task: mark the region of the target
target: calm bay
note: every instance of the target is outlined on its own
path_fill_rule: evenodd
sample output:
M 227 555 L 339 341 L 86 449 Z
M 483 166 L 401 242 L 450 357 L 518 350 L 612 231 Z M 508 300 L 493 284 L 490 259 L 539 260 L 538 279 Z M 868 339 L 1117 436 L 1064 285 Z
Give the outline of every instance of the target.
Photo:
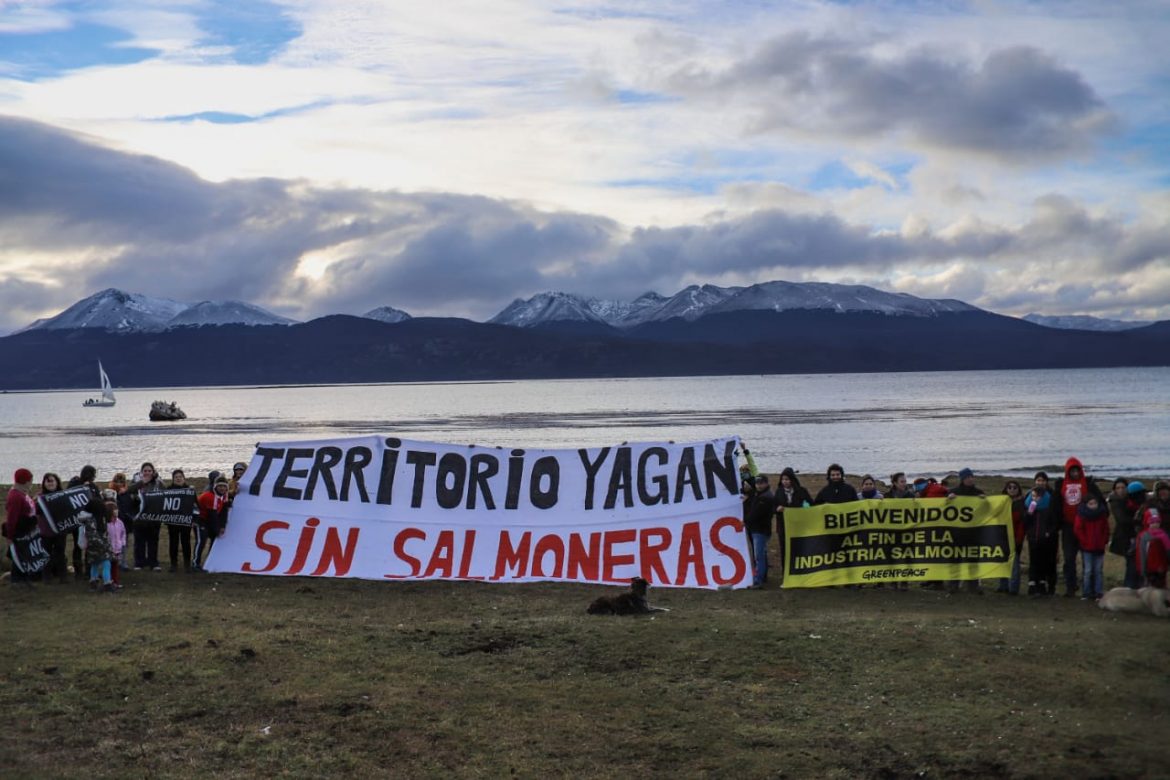
M 85 390 L 0 394 L 0 473 L 6 480 L 18 466 L 70 476 L 87 462 L 97 466 L 101 481 L 118 471 L 133 472 L 144 459 L 154 462 L 165 475 L 178 466 L 195 476 L 250 458 L 256 442 L 329 438 L 372 434 L 486 446 L 549 448 L 611 445 L 625 441 L 702 440 L 732 434 L 743 436 L 762 468 L 775 472 L 788 464 L 803 472 L 822 472 L 829 462 L 840 462 L 850 472 L 936 474 L 968 466 L 985 473 L 1026 474 L 1076 455 L 1099 477 L 1170 475 L 1170 368 L 799 375 L 312 386 L 186 388 L 118 390 L 118 405 L 108 409 L 82 408 Z M 173 424 L 146 421 L 152 400 L 175 400 L 190 418 Z

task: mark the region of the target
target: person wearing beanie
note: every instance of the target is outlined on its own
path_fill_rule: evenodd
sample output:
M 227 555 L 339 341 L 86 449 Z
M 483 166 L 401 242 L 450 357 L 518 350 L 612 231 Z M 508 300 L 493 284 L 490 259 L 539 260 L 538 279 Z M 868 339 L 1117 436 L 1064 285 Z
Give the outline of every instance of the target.
M 247 468 L 247 464 L 243 462 L 236 462 L 232 468 L 232 474 L 229 481 L 229 495 L 233 500 L 239 491 L 241 480 L 245 473 Z
M 1114 530 L 1110 540 L 1109 552 L 1122 557 L 1125 562 L 1123 586 L 1134 589 L 1141 587 L 1141 579 L 1137 571 L 1135 559 L 1135 551 L 1136 537 L 1141 529 L 1136 515 L 1146 498 L 1145 485 L 1139 481 L 1128 482 L 1120 478 L 1115 480 L 1107 502 L 1114 525 Z
M 36 528 L 37 523 L 35 506 L 31 497 L 33 486 L 33 473 L 25 468 L 17 468 L 14 474 L 14 484 L 7 494 L 6 503 L 6 514 L 3 532 L 6 539 L 11 543 Z M 34 578 L 21 571 L 14 565 L 12 571 L 12 582 L 31 585 Z
M 208 555 L 213 548 L 215 540 L 222 535 L 226 525 L 228 512 L 233 501 L 229 494 L 229 480 L 217 471 L 209 473 L 209 488 L 197 498 L 200 514 L 196 531 L 191 570 L 195 572 L 203 572 L 203 549 L 206 544 Z
M 1144 526 L 1136 541 L 1136 562 L 1139 573 L 1143 581 L 1148 587 L 1167 588 L 1167 570 L 1170 563 L 1170 538 L 1162 527 L 1164 516 L 1157 506 L 1148 506 L 1143 510 Z

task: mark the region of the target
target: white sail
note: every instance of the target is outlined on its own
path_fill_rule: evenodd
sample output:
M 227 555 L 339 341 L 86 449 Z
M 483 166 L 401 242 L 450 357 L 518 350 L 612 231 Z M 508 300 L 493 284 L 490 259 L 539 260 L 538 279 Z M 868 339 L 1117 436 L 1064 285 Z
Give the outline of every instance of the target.
M 111 402 L 116 401 L 115 395 L 112 388 L 112 385 L 108 376 L 101 364 L 99 359 L 99 369 L 101 384 L 101 390 L 103 398 Z

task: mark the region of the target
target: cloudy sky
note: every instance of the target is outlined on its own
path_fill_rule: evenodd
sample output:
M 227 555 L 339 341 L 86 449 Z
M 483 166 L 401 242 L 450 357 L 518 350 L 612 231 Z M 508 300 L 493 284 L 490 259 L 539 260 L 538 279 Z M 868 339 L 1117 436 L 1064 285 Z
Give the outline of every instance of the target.
M 627 300 L 651 289 L 669 295 L 691 283 L 742 284 L 771 280 L 858 282 L 929 297 L 956 297 L 995 311 L 1170 320 L 1170 29 L 1170 4 L 1163 1 L 750 2 L 502 0 L 479 2 L 133 0 L 70 2 L 0 0 L 0 333 L 53 313 L 106 286 L 184 300 L 242 298 L 296 319 L 391 305 L 422 314 L 489 318 L 513 299 L 549 289 Z

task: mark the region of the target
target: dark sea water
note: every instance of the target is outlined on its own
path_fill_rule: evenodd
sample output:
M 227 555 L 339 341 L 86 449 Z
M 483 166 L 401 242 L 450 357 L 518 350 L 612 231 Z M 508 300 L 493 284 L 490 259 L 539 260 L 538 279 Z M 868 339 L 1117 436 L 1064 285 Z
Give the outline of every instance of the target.
M 542 448 L 608 445 L 625 441 L 700 440 L 726 435 L 742 435 L 763 469 L 776 472 L 788 464 L 803 472 L 822 472 L 829 462 L 841 462 L 850 473 L 941 473 L 967 466 L 986 473 L 1028 473 L 1077 455 L 1095 475 L 1170 476 L 1170 368 L 857 374 L 280 387 L 118 390 L 118 405 L 111 409 L 82 408 L 91 391 L 0 394 L 0 480 L 9 481 L 16 467 L 74 475 L 85 462 L 98 466 L 100 480 L 150 459 L 166 475 L 177 466 L 197 475 L 249 458 L 256 442 L 378 434 L 433 441 Z M 176 400 L 190 418 L 180 423 L 150 423 L 146 417 L 152 400 Z

